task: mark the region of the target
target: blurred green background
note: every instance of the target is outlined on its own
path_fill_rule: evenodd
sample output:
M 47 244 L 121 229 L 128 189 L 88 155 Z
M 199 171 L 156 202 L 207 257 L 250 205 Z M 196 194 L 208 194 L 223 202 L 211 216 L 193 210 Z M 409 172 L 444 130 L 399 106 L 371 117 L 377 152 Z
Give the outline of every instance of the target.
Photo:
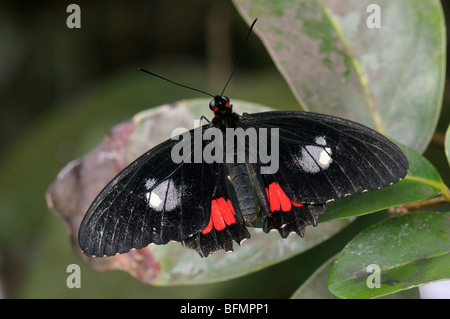
M 309 251 L 287 261 L 250 275 L 222 283 L 196 286 L 172 287 L 153 287 L 142 284 L 122 271 L 98 273 L 83 264 L 72 253 L 64 223 L 46 207 L 45 192 L 60 170 L 70 161 L 86 153 L 97 145 L 112 126 L 127 119 L 141 110 L 191 97 L 202 97 L 198 93 L 177 87 L 137 71 L 140 66 L 174 80 L 213 93 L 220 93 L 233 67 L 248 29 L 229 0 L 122 1 L 114 0 L 106 2 L 76 1 L 81 8 L 81 29 L 69 29 L 66 25 L 68 1 L 15 2 L 3 0 L 0 4 L 0 280 L 0 297 L 19 298 L 288 298 L 319 266 L 336 253 L 361 229 L 367 225 L 386 216 L 383 212 L 362 217 L 338 235 Z M 227 91 L 228 96 L 283 109 L 299 109 L 298 104 L 258 38 L 255 34 L 250 39 L 241 64 Z M 446 85 L 443 111 L 437 133 L 425 156 L 433 162 L 449 186 L 450 173 L 443 151 L 436 147 L 449 122 L 449 93 Z M 66 287 L 67 266 L 74 263 L 81 265 L 81 289 L 70 289 Z M 442 1 L 447 18 L 450 6 Z M 205 116 L 210 114 L 205 104 Z

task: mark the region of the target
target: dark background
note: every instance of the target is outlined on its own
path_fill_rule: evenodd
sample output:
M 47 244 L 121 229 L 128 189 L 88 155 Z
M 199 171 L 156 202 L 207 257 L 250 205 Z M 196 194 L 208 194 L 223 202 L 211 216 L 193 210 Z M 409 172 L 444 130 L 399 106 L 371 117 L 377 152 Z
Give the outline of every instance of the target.
M 136 70 L 143 67 L 174 80 L 215 94 L 221 91 L 238 55 L 248 27 L 229 0 L 115 1 L 76 1 L 81 8 L 81 29 L 68 29 L 66 25 L 68 1 L 1 1 L 0 6 L 0 276 L 0 297 L 20 298 L 125 297 L 140 298 L 166 297 L 287 298 L 321 264 L 336 253 L 366 224 L 383 217 L 383 215 L 362 217 L 345 232 L 309 251 L 280 264 L 254 274 L 219 284 L 185 287 L 154 288 L 140 283 L 120 271 L 100 274 L 83 265 L 71 252 L 63 223 L 46 208 L 44 193 L 61 168 L 70 161 L 84 154 L 97 145 L 110 127 L 147 108 L 189 97 L 202 97 L 198 93 L 171 86 Z M 236 75 L 227 91 L 228 96 L 281 108 L 298 109 L 298 105 L 257 37 L 252 35 Z M 443 111 L 437 133 L 425 155 L 435 163 L 442 176 L 450 176 L 447 163 L 443 156 L 442 139 L 449 122 L 448 89 L 446 84 Z M 81 264 L 83 289 L 69 290 L 65 284 L 67 264 Z M 449 5 L 443 0 L 444 11 L 448 17 Z

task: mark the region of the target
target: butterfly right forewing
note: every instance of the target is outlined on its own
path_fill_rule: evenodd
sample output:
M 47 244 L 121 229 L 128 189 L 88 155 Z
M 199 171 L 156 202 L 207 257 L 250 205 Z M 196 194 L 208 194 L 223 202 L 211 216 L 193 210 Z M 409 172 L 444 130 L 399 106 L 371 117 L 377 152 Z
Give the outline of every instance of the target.
M 198 163 L 176 163 L 170 158 L 171 150 L 179 140 L 167 140 L 141 156 L 117 175 L 102 191 L 90 206 L 80 227 L 79 236 L 79 244 L 83 252 L 88 255 L 101 256 L 108 256 L 144 247 L 151 243 L 164 244 L 171 240 L 180 241 L 192 234 L 201 230 L 207 225 L 210 215 L 211 199 L 214 189 L 216 178 L 212 165 L 204 162 Z M 192 131 L 190 131 L 192 152 L 196 151 Z

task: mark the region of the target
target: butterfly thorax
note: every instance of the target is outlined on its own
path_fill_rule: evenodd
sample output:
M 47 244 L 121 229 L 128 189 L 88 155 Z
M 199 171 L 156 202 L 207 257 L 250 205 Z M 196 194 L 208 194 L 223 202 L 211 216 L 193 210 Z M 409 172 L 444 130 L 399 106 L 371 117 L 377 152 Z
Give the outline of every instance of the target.
M 226 128 L 236 128 L 238 124 L 239 120 L 239 116 L 233 112 L 232 107 L 229 100 L 227 96 L 215 96 L 215 98 L 210 102 L 209 107 L 213 111 L 215 116 L 211 123 L 218 128 L 224 132 Z

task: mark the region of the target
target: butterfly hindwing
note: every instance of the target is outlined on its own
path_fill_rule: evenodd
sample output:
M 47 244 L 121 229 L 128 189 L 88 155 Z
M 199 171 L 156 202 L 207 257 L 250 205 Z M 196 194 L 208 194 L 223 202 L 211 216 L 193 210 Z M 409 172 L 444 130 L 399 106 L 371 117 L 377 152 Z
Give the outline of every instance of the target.
M 290 233 L 294 232 L 302 237 L 304 236 L 306 227 L 312 225 L 317 227 L 318 221 L 318 216 L 325 212 L 326 208 L 325 204 L 311 204 L 295 202 L 293 199 L 286 194 L 280 184 L 276 182 L 273 175 L 263 174 L 265 175 L 260 175 L 265 191 L 265 198 L 268 208 L 269 214 L 261 214 L 263 231 L 267 233 L 272 230 L 276 229 L 280 234 L 282 238 L 286 238 Z
M 209 223 L 203 230 L 192 235 L 182 241 L 183 246 L 196 250 L 202 257 L 206 257 L 211 253 L 220 250 L 233 251 L 233 241 L 239 244 L 244 240 L 250 238 L 250 234 L 243 223 L 245 223 L 241 212 L 234 188 L 230 180 L 227 166 L 220 163 L 216 163 L 213 167 L 215 179 L 214 187 L 210 205 L 211 209 Z

